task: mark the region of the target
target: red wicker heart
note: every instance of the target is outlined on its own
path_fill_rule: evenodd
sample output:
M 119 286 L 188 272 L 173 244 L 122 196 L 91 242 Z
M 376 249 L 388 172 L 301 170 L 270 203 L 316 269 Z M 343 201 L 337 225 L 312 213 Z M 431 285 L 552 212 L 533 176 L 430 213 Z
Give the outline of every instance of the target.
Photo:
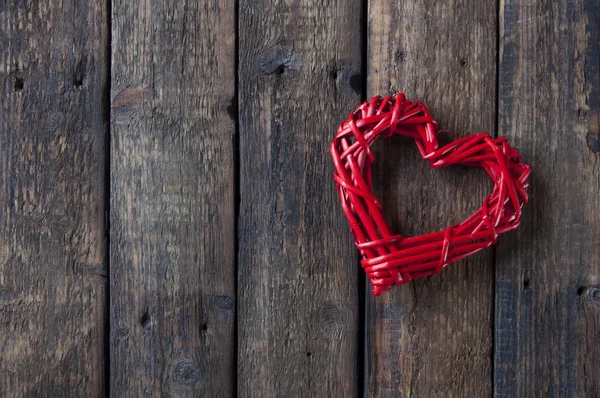
M 437 124 L 422 102 L 407 100 L 402 92 L 394 98 L 377 96 L 364 103 L 341 124 L 330 149 L 335 166 L 334 177 L 344 210 L 355 238 L 355 243 L 362 256 L 361 264 L 370 280 L 375 296 L 395 285 L 407 283 L 413 279 L 437 273 L 450 263 L 457 261 L 496 243 L 498 235 L 515 228 L 520 224 L 521 208 L 528 200 L 527 190 L 530 167 L 522 162 L 521 155 L 502 137 L 493 139 L 486 133 L 476 134 L 456 140 L 438 149 Z M 460 224 L 451 226 L 439 232 L 413 237 L 392 234 L 383 216 L 381 205 L 372 193 L 371 166 L 374 160 L 370 145 L 379 137 L 390 138 L 394 133 L 413 137 L 424 160 L 428 160 L 433 168 L 455 165 L 482 167 L 492 179 L 495 185 L 491 194 L 486 197 L 481 208 Z

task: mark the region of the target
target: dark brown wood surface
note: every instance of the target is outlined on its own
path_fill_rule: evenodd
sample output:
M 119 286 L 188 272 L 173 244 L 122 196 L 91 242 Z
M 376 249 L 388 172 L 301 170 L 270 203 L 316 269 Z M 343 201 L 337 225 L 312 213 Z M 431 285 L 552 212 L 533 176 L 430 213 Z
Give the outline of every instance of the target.
M 526 396 L 597 397 L 600 393 L 600 176 L 599 167 L 600 51 L 600 1 L 541 1 L 535 2 L 507 0 L 501 3 L 499 90 L 499 133 L 510 139 L 532 166 L 531 201 L 524 214 L 521 228 L 500 242 L 497 250 L 495 340 L 495 395 L 503 397 Z
M 31 2 L 14 0 L 0 3 L 0 397 L 202 396 L 215 397 L 430 397 L 445 396 L 490 397 L 597 397 L 600 387 L 600 0 L 448 0 L 391 1 L 383 0 L 168 1 L 112 0 Z M 442 127 L 461 137 L 480 131 L 506 136 L 533 168 L 529 198 L 520 229 L 500 237 L 498 246 L 451 265 L 439 274 L 372 297 L 333 183 L 329 146 L 339 123 L 366 97 L 402 92 L 425 102 Z M 421 158 L 411 139 L 395 137 L 375 144 L 374 186 L 393 231 L 409 236 L 440 230 L 476 211 L 493 186 L 482 170 L 457 167 L 435 171 Z
M 113 0 L 112 6 L 111 164 L 110 351 L 110 389 L 113 396 L 229 396 L 235 393 L 235 205 L 234 200 L 235 122 L 230 114 L 235 102 L 235 1 L 192 2 L 168 1 L 154 2 Z
M 239 276 L 238 283 L 239 314 L 238 327 L 238 395 L 243 396 L 321 396 L 325 397 L 356 396 L 359 384 L 360 326 L 357 257 L 332 179 L 333 168 L 327 149 L 340 121 L 361 101 L 361 5 L 359 1 L 338 0 L 323 4 L 302 0 L 266 2 L 242 0 L 240 4 L 239 28 L 240 158 Z
M 368 295 L 367 338 L 367 395 L 372 396 L 463 396 L 482 397 L 491 395 L 493 266 L 492 250 L 488 250 L 450 266 L 434 277 L 419 280 L 376 297 Z M 496 3 L 491 1 L 469 0 L 406 2 L 370 1 L 368 40 L 368 95 L 391 95 L 402 90 L 410 98 L 423 100 L 442 129 L 451 129 L 459 138 L 481 130 L 494 134 L 496 107 Z M 483 170 L 456 167 L 434 170 L 421 158 L 413 140 L 395 136 L 390 142 L 378 143 L 374 178 L 376 190 L 394 232 L 409 236 L 438 231 L 460 222 L 480 207 L 484 197 L 491 192 L 491 182 Z
M 106 273 L 104 257 L 104 146 L 105 140 L 103 90 L 106 80 L 107 21 L 104 1 L 82 2 L 68 0 L 40 2 L 9 1 L 0 3 L 0 397 L 41 396 L 101 396 L 104 388 L 104 326 Z

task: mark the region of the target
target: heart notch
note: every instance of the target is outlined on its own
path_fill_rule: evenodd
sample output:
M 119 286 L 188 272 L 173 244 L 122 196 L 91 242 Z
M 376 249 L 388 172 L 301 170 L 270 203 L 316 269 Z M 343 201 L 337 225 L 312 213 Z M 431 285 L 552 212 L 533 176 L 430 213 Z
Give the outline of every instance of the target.
M 414 279 L 438 273 L 448 264 L 457 261 L 495 244 L 499 235 L 519 226 L 522 206 L 528 201 L 527 187 L 531 168 L 523 162 L 521 156 L 503 137 L 493 138 L 486 133 L 474 134 L 454 141 L 440 148 L 437 141 L 438 125 L 422 102 L 408 100 L 403 93 L 398 93 L 395 98 L 389 96 L 384 98 L 377 96 L 359 106 L 339 127 L 330 149 L 335 168 L 334 177 L 344 213 L 347 217 L 358 248 L 362 257 L 361 263 L 373 288 L 373 294 L 377 296 L 395 285 L 402 285 Z M 384 218 L 381 205 L 372 192 L 371 166 L 375 158 L 369 147 L 379 138 L 390 138 L 394 133 L 413 137 L 423 159 L 428 161 L 432 167 L 437 168 L 455 165 L 462 165 L 483 168 L 493 181 L 494 189 L 484 200 L 481 208 L 459 224 L 450 226 L 444 230 L 424 235 L 408 237 L 392 233 Z

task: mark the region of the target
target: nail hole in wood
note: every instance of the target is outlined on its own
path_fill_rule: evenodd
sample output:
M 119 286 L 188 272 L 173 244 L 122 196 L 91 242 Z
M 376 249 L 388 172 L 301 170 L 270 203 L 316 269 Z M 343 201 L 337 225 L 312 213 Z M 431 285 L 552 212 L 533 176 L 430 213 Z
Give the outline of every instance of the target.
M 582 296 L 586 294 L 587 292 L 587 287 L 585 286 L 580 286 L 577 291 L 578 296 Z
M 84 57 L 79 60 L 76 65 L 75 68 L 73 75 L 73 79 L 72 83 L 74 88 L 77 89 L 81 88 L 85 82 L 84 73 L 86 69 L 86 58 Z
M 528 270 L 524 272 L 522 281 L 523 285 L 523 291 L 527 291 L 530 287 L 530 275 L 532 274 Z
M 312 354 L 311 352 L 306 352 L 306 357 L 310 358 Z
M 208 324 L 207 323 L 203 323 L 200 328 L 202 332 L 206 332 L 208 328 Z
M 329 74 L 330 78 L 333 80 L 337 80 L 338 76 L 337 70 L 333 69 L 332 69 Z
M 464 58 L 460 60 L 460 63 L 461 67 L 467 67 L 468 65 L 468 60 L 465 58 Z
M 15 92 L 23 91 L 25 82 L 23 78 L 16 76 L 14 82 L 14 88 Z
M 75 77 L 73 80 L 73 84 L 74 88 L 79 89 L 84 83 L 83 79 Z
M 275 74 L 278 75 L 283 75 L 285 71 L 285 66 L 284 64 L 280 64 L 275 71 Z
M 150 315 L 147 312 L 143 312 L 140 318 L 140 323 L 143 328 L 147 328 L 150 324 L 151 319 Z

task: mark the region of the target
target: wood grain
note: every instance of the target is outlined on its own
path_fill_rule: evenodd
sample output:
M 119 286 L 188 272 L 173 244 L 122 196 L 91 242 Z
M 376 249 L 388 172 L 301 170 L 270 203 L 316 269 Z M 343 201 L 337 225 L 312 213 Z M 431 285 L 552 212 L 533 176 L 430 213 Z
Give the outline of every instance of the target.
M 111 393 L 115 396 L 231 396 L 235 390 L 235 205 L 234 200 L 235 114 L 231 111 L 235 106 L 235 2 L 222 0 L 202 2 L 114 0 L 112 4 L 111 173 L 111 255 L 110 259 Z
M 499 133 L 510 139 L 532 167 L 531 201 L 524 213 L 521 228 L 499 244 L 497 252 L 496 285 L 495 395 L 499 397 L 529 396 L 600 397 L 600 180 L 598 143 L 600 103 L 600 38 L 598 27 L 600 4 L 597 0 L 553 1 L 501 1 L 499 92 Z
M 482 397 L 491 395 L 493 266 L 492 250 L 488 250 L 452 265 L 436 276 L 415 281 L 374 298 L 369 294 L 367 305 L 367 336 L 366 391 L 368 396 L 388 397 L 409 396 L 465 396 Z M 495 1 L 470 0 L 399 2 L 372 0 L 369 9 L 368 38 L 368 97 L 405 92 L 410 99 L 422 99 L 443 129 L 451 129 L 459 138 L 482 130 L 494 135 L 496 104 L 496 49 L 497 5 Z M 393 232 L 411 236 L 442 230 L 451 224 L 457 224 L 480 207 L 484 197 L 491 191 L 492 185 L 483 170 L 456 167 L 434 171 L 419 155 L 413 140 L 394 136 L 390 141 L 377 143 L 374 176 L 375 193 L 382 203 Z
M 67 0 L 40 2 L 7 1 L 0 8 L 0 397 L 41 396 L 101 396 L 103 392 L 104 320 L 105 301 L 104 220 L 104 147 L 103 92 L 106 81 L 106 61 L 107 21 L 104 1 L 79 2 Z
M 238 376 L 239 395 L 243 397 L 302 396 L 353 396 L 358 393 L 359 317 L 358 266 L 347 223 L 341 210 L 332 177 L 333 169 L 328 149 L 338 125 L 359 102 L 362 91 L 361 80 L 360 1 L 329 1 L 322 3 L 303 0 L 280 0 L 272 2 L 241 0 L 239 21 L 240 165 L 239 269 L 238 290 L 239 303 Z

